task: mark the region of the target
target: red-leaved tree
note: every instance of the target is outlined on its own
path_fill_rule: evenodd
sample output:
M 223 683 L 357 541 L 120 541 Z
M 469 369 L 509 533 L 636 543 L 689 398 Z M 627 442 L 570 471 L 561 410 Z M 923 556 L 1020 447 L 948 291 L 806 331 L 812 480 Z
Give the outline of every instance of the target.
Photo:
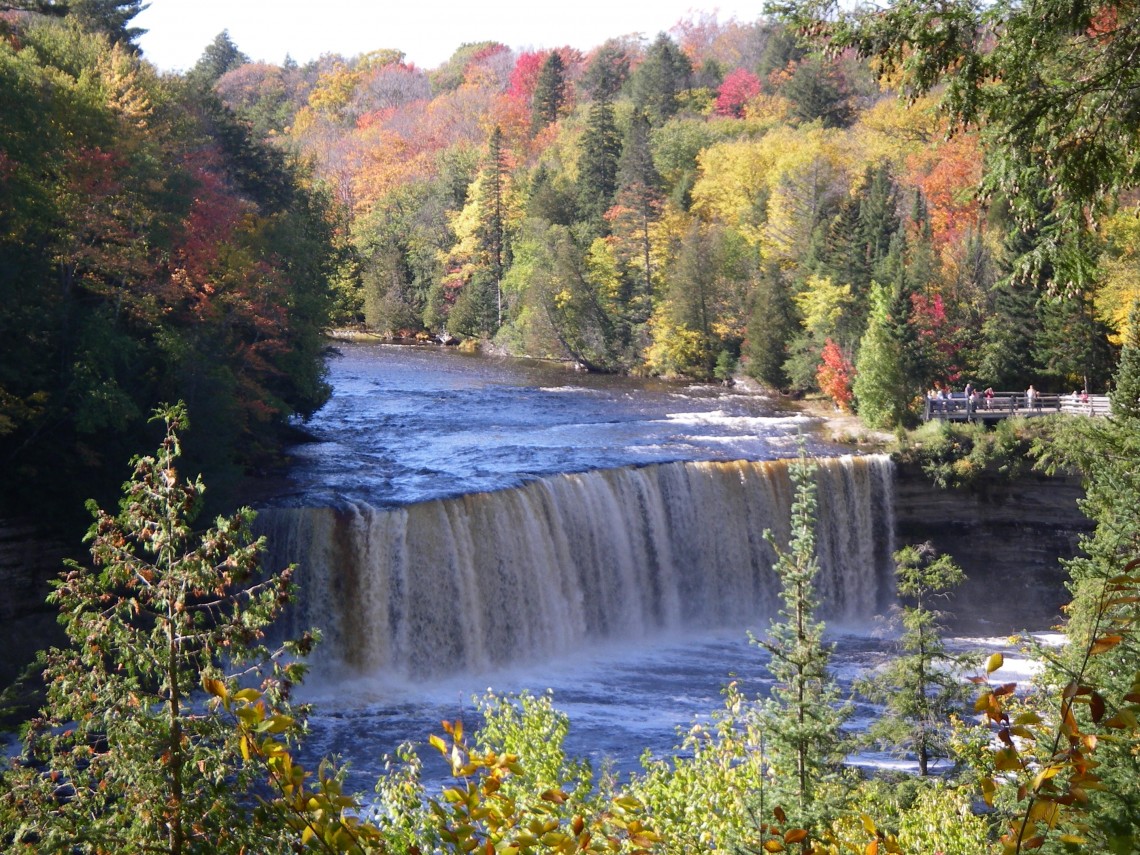
M 821 354 L 821 363 L 817 369 L 817 382 L 822 392 L 832 399 L 838 408 L 845 412 L 850 412 L 853 398 L 852 385 L 854 370 L 850 361 L 833 339 L 827 338 Z
M 762 86 L 760 79 L 753 73 L 744 68 L 737 68 L 726 77 L 721 85 L 715 105 L 715 112 L 719 115 L 739 118 L 743 116 L 744 108 L 748 101 L 760 94 Z

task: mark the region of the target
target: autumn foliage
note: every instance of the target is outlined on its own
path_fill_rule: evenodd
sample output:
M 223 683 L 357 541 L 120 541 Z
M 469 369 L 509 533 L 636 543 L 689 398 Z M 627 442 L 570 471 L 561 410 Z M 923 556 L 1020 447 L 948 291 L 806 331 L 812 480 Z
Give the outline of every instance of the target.
M 853 400 L 852 383 L 854 368 L 834 339 L 827 338 L 821 356 L 821 361 L 816 373 L 821 391 L 831 399 L 839 410 L 850 413 Z

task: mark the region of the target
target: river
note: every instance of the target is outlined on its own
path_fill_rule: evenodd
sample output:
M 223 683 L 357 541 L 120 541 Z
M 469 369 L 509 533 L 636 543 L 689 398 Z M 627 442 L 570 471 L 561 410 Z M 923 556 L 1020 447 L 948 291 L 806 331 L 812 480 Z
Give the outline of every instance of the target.
M 302 597 L 292 616 L 294 631 L 316 624 L 327 635 L 300 698 L 317 704 L 308 757 L 337 754 L 353 763 L 352 787 L 370 791 L 385 755 L 406 739 L 423 743 L 444 718 L 475 722 L 473 698 L 485 691 L 553 693 L 555 705 L 571 715 L 570 752 L 629 772 L 645 749 L 666 756 L 692 721 L 719 708 L 722 686 L 734 678 L 749 696 L 766 691 L 765 658 L 747 634 L 762 634 L 777 605 L 771 554 L 759 534 L 766 528 L 785 538 L 791 492 L 785 463 L 801 443 L 819 456 L 821 591 L 835 646 L 834 670 L 843 685 L 887 655 L 877 616 L 891 606 L 890 553 L 893 548 L 890 463 L 884 456 L 852 457 L 818 439 L 816 422 L 771 398 L 727 388 L 585 374 L 547 363 L 473 356 L 442 348 L 351 344 L 330 360 L 331 400 L 305 425 L 315 440 L 296 448 L 288 486 L 262 508 L 259 523 L 271 541 L 274 566 L 297 561 Z M 864 725 L 876 710 L 861 704 L 851 726 Z

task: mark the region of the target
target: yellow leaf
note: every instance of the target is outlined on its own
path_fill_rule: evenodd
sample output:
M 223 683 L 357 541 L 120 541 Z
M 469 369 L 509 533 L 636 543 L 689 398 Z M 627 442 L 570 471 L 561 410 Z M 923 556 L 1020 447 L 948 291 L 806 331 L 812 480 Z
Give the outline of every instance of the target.
M 261 694 L 256 689 L 250 688 L 246 688 L 235 693 L 234 698 L 238 700 L 249 702 L 257 701 L 261 698 Z
M 1051 829 L 1055 826 L 1061 815 L 1060 806 L 1053 802 L 1040 800 L 1035 802 L 1029 812 L 1027 818 L 1030 823 L 1044 822 Z
M 983 777 L 980 782 L 983 798 L 987 805 L 993 806 L 993 798 L 996 791 L 996 785 L 992 778 Z
M 879 843 L 877 839 L 868 843 L 864 849 L 864 855 L 877 855 L 879 848 Z
M 987 674 L 991 674 L 1002 667 L 1004 663 L 1004 657 L 1002 653 L 998 652 L 991 654 L 986 663 L 986 670 Z
M 995 768 L 999 771 L 1016 771 L 1021 769 L 1021 764 L 1017 752 L 1010 748 L 1004 748 L 995 753 Z
M 1033 788 L 1037 790 L 1045 781 L 1054 777 L 1059 773 L 1060 769 L 1055 766 L 1047 766 L 1037 773 L 1034 779 Z
M 763 844 L 764 850 L 768 852 L 782 852 L 785 848 L 783 843 L 778 840 L 770 839 Z
M 446 747 L 442 738 L 433 734 L 429 736 L 429 743 L 439 751 L 442 753 L 446 753 Z
M 248 762 L 251 755 L 248 737 L 242 734 L 240 741 L 240 749 L 243 759 Z
M 306 824 L 302 832 L 301 839 L 301 845 L 304 846 L 314 837 L 314 831 L 311 824 Z
M 801 842 L 808 837 L 808 832 L 803 829 L 790 829 L 784 835 L 784 842 L 787 844 L 792 844 Z
M 861 817 L 862 824 L 866 833 L 873 836 L 877 834 L 877 828 L 872 818 L 866 814 L 862 814 Z
M 1090 650 L 1091 654 L 1096 655 L 1103 653 L 1113 648 L 1122 642 L 1123 636 L 1116 634 L 1101 636 L 1093 644 Z

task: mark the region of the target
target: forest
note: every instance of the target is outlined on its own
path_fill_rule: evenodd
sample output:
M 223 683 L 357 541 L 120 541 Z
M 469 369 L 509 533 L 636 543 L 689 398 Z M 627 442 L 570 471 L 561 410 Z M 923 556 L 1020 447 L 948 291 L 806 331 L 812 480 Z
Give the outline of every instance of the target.
M 450 336 L 480 340 L 502 352 L 573 360 L 588 369 L 723 380 L 736 366 L 766 385 L 794 393 L 823 392 L 872 423 L 889 427 L 907 421 L 914 401 L 933 386 L 1024 390 L 1030 382 L 1050 391 L 1105 390 L 1135 292 L 1135 213 L 1127 204 L 1105 216 L 1082 250 L 1096 270 L 1060 270 L 1066 260 L 1037 253 L 1061 212 L 1045 198 L 1032 218 L 1010 202 L 1008 187 L 979 188 L 986 158 L 983 133 L 940 110 L 938 93 L 913 93 L 855 50 L 811 51 L 778 19 L 723 23 L 702 13 L 647 42 L 613 40 L 586 55 L 572 49 L 517 53 L 500 43 L 465 44 L 438 70 L 417 69 L 391 49 L 349 58 L 331 55 L 302 68 L 249 62 L 223 32 L 195 71 L 217 75 L 215 92 L 258 136 L 309 157 L 347 219 L 354 266 L 340 283 L 339 320 L 395 337 Z
M 1140 595 L 1140 324 L 1139 290 L 1140 93 L 1136 7 L 1120 2 L 903 2 L 869 14 L 805 0 L 749 24 L 698 14 L 648 42 L 612 40 L 585 55 L 570 49 L 519 53 L 497 42 L 464 45 L 439 69 L 416 69 L 395 49 L 279 66 L 250 61 L 223 31 L 186 74 L 160 75 L 134 47 L 139 0 L 19 0 L 0 4 L 0 428 L 3 509 L 71 526 L 91 496 L 90 568 L 70 562 L 50 596 L 72 645 L 43 652 L 46 704 L 26 723 L 22 753 L 0 772 L 0 843 L 11 852 L 575 852 L 1135 852 L 1140 844 L 1140 677 L 1135 626 Z M 271 470 L 296 425 L 326 400 L 324 331 L 352 325 L 401 339 L 463 338 L 504 353 L 570 360 L 589 370 L 728 380 L 737 370 L 787 394 L 821 393 L 876 427 L 907 426 L 925 389 L 974 383 L 999 389 L 1112 390 L 1112 418 L 1051 420 L 1034 448 L 1038 467 L 1080 471 L 1095 531 L 1068 565 L 1071 595 L 1061 648 L 1031 650 L 1042 671 L 1031 689 L 993 680 L 1001 654 L 971 668 L 942 648 L 937 597 L 960 577 L 952 561 L 915 545 L 897 552 L 901 628 L 895 666 L 867 678 L 886 713 L 868 738 L 920 759 L 949 758 L 951 776 L 863 779 L 841 762 L 851 746 L 813 593 L 815 504 L 809 459 L 798 461 L 791 541 L 775 545 L 784 606 L 758 644 L 771 655 L 772 694 L 753 700 L 726 686 L 724 707 L 686 733 L 675 758 L 646 758 L 644 772 L 620 782 L 561 752 L 568 721 L 547 698 L 484 698 L 481 725 L 444 722 L 430 740 L 455 777 L 440 793 L 424 788 L 422 759 L 404 747 L 379 782 L 372 812 L 344 788 L 335 758 L 307 770 L 296 757 L 307 710 L 290 699 L 316 635 L 270 646 L 265 631 L 292 596 L 291 573 L 261 574 L 247 509 L 196 529 L 206 482 L 224 498 L 242 476 Z M 134 474 L 117 494 L 115 473 L 130 458 Z

